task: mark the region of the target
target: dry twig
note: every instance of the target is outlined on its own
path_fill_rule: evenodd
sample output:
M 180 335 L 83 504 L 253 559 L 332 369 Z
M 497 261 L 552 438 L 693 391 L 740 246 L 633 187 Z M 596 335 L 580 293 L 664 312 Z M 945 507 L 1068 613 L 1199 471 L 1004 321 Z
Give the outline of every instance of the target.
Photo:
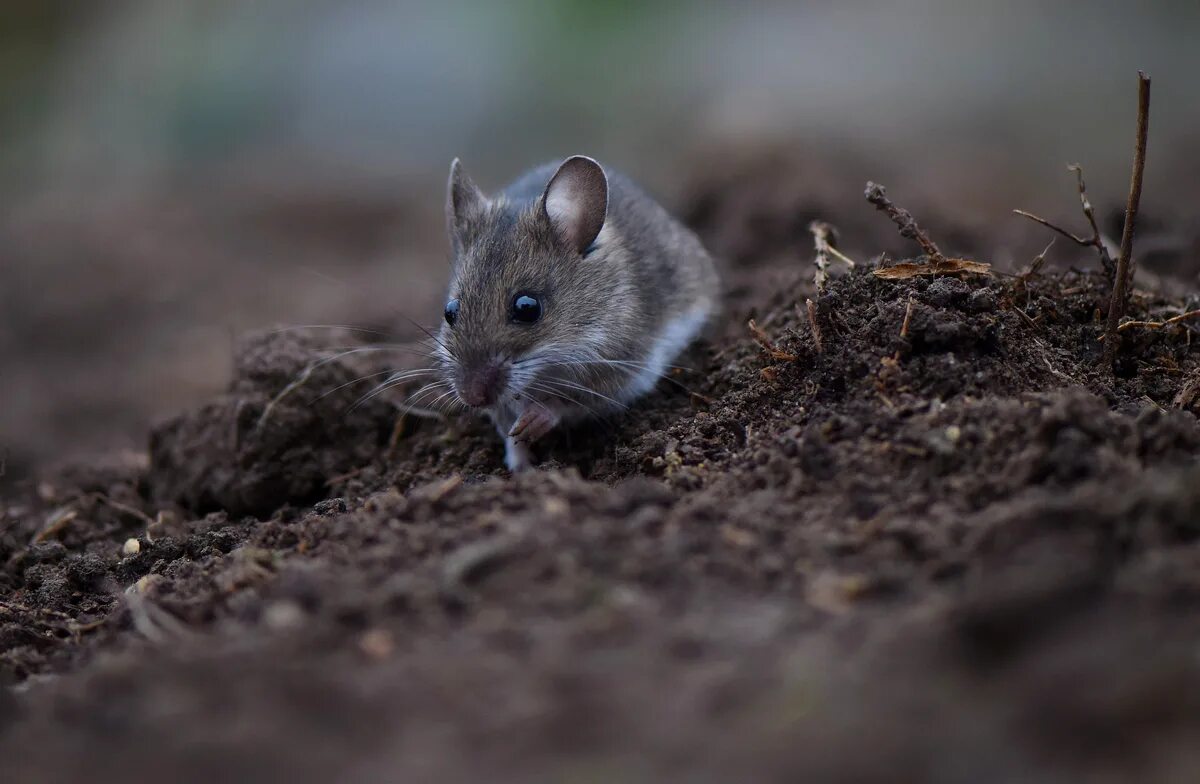
M 901 236 L 914 240 L 920 245 L 928 259 L 928 263 L 903 263 L 877 269 L 873 273 L 876 277 L 895 280 L 930 275 L 965 274 L 990 274 L 990 264 L 962 259 L 946 257 L 908 211 L 899 207 L 887 198 L 885 187 L 868 181 L 864 194 L 868 202 L 887 214 L 898 227 Z
M 1119 332 L 1134 328 L 1160 329 L 1178 324 L 1184 321 L 1200 317 L 1200 310 L 1193 310 L 1162 321 L 1130 321 L 1120 324 L 1117 330 Z
M 1078 191 L 1083 212 L 1092 230 L 1092 238 L 1083 238 L 1039 216 L 1023 210 L 1014 210 L 1015 213 L 1034 221 L 1066 237 L 1082 247 L 1095 247 L 1105 272 L 1110 278 L 1114 275 L 1115 265 L 1107 246 L 1103 239 L 1095 219 L 1094 209 L 1087 195 L 1082 167 L 1078 164 L 1071 164 L 1066 168 L 1076 174 Z
M 1127 291 L 1131 288 L 1130 261 L 1132 255 L 1133 239 L 1142 188 L 1148 132 L 1148 122 L 1150 98 L 1150 78 L 1143 72 L 1139 71 L 1138 110 L 1134 160 L 1121 244 L 1105 333 L 1104 360 L 1106 365 L 1111 368 L 1115 359 L 1118 325 L 1126 307 Z
M 865 191 L 866 200 L 878 209 L 886 213 L 893 222 L 898 226 L 901 236 L 914 240 L 920 245 L 927 256 L 935 263 L 945 261 L 946 257 L 928 235 L 917 223 L 911 213 L 897 206 L 887 198 L 885 188 L 881 185 L 868 181 Z
M 100 493 L 96 493 L 92 495 L 94 501 L 108 506 L 117 511 L 135 518 L 144 523 L 148 528 L 155 525 L 155 520 L 145 513 L 133 507 L 117 501 Z

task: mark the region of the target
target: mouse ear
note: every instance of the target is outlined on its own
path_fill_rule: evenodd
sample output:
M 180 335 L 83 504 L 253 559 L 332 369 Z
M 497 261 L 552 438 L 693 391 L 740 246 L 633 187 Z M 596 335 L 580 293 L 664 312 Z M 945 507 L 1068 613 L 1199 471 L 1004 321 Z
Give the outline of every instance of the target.
M 564 161 L 550 180 L 543 196 L 543 209 L 555 231 L 563 241 L 580 254 L 584 253 L 594 241 L 603 227 L 608 207 L 608 184 L 606 175 L 598 162 L 585 156 L 574 156 Z
M 455 158 L 451 164 L 447 187 L 446 213 L 447 229 L 453 247 L 456 252 L 461 250 L 467 227 L 484 209 L 488 199 L 464 171 L 459 159 Z

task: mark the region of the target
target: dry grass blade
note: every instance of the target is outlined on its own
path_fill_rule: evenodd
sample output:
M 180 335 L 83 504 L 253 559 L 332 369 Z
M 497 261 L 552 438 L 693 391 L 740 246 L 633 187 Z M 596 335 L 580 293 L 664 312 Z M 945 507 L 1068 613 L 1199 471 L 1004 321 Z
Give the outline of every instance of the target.
M 1052 238 L 1043 251 L 1036 256 L 1031 262 L 1029 268 L 1018 276 L 1021 283 L 1027 283 L 1029 279 L 1037 275 L 1040 271 L 1045 262 L 1045 257 L 1053 246 L 1056 238 Z
M 37 544 L 58 536 L 72 521 L 78 517 L 78 511 L 65 507 L 57 510 L 48 517 L 44 525 L 32 539 L 31 544 Z
M 773 359 L 780 361 L 793 362 L 799 360 L 798 356 L 789 352 L 777 348 L 763 330 L 756 323 L 754 319 L 750 319 L 747 325 L 751 332 L 756 343 Z

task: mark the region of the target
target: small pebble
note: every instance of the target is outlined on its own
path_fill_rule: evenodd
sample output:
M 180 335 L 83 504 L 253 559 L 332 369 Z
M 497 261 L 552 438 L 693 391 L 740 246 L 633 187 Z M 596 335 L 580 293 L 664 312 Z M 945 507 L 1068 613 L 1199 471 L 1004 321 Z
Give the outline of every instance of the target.
M 302 608 L 294 602 L 286 600 L 272 602 L 263 610 L 263 621 L 268 628 L 277 631 L 283 631 L 296 629 L 303 625 L 305 620 L 305 614 Z
M 376 628 L 364 632 L 359 640 L 359 646 L 364 655 L 373 660 L 380 660 L 388 658 L 393 652 L 395 648 L 395 644 L 391 634 L 387 630 Z

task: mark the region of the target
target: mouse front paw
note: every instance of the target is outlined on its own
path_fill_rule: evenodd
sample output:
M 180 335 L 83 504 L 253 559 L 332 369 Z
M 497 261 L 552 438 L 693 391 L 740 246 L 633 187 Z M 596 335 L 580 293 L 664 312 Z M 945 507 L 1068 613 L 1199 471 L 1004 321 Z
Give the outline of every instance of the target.
M 556 427 L 560 420 L 559 415 L 550 408 L 543 405 L 537 405 L 526 409 L 519 417 L 508 433 L 508 438 L 517 443 L 530 444 L 540 439 Z

